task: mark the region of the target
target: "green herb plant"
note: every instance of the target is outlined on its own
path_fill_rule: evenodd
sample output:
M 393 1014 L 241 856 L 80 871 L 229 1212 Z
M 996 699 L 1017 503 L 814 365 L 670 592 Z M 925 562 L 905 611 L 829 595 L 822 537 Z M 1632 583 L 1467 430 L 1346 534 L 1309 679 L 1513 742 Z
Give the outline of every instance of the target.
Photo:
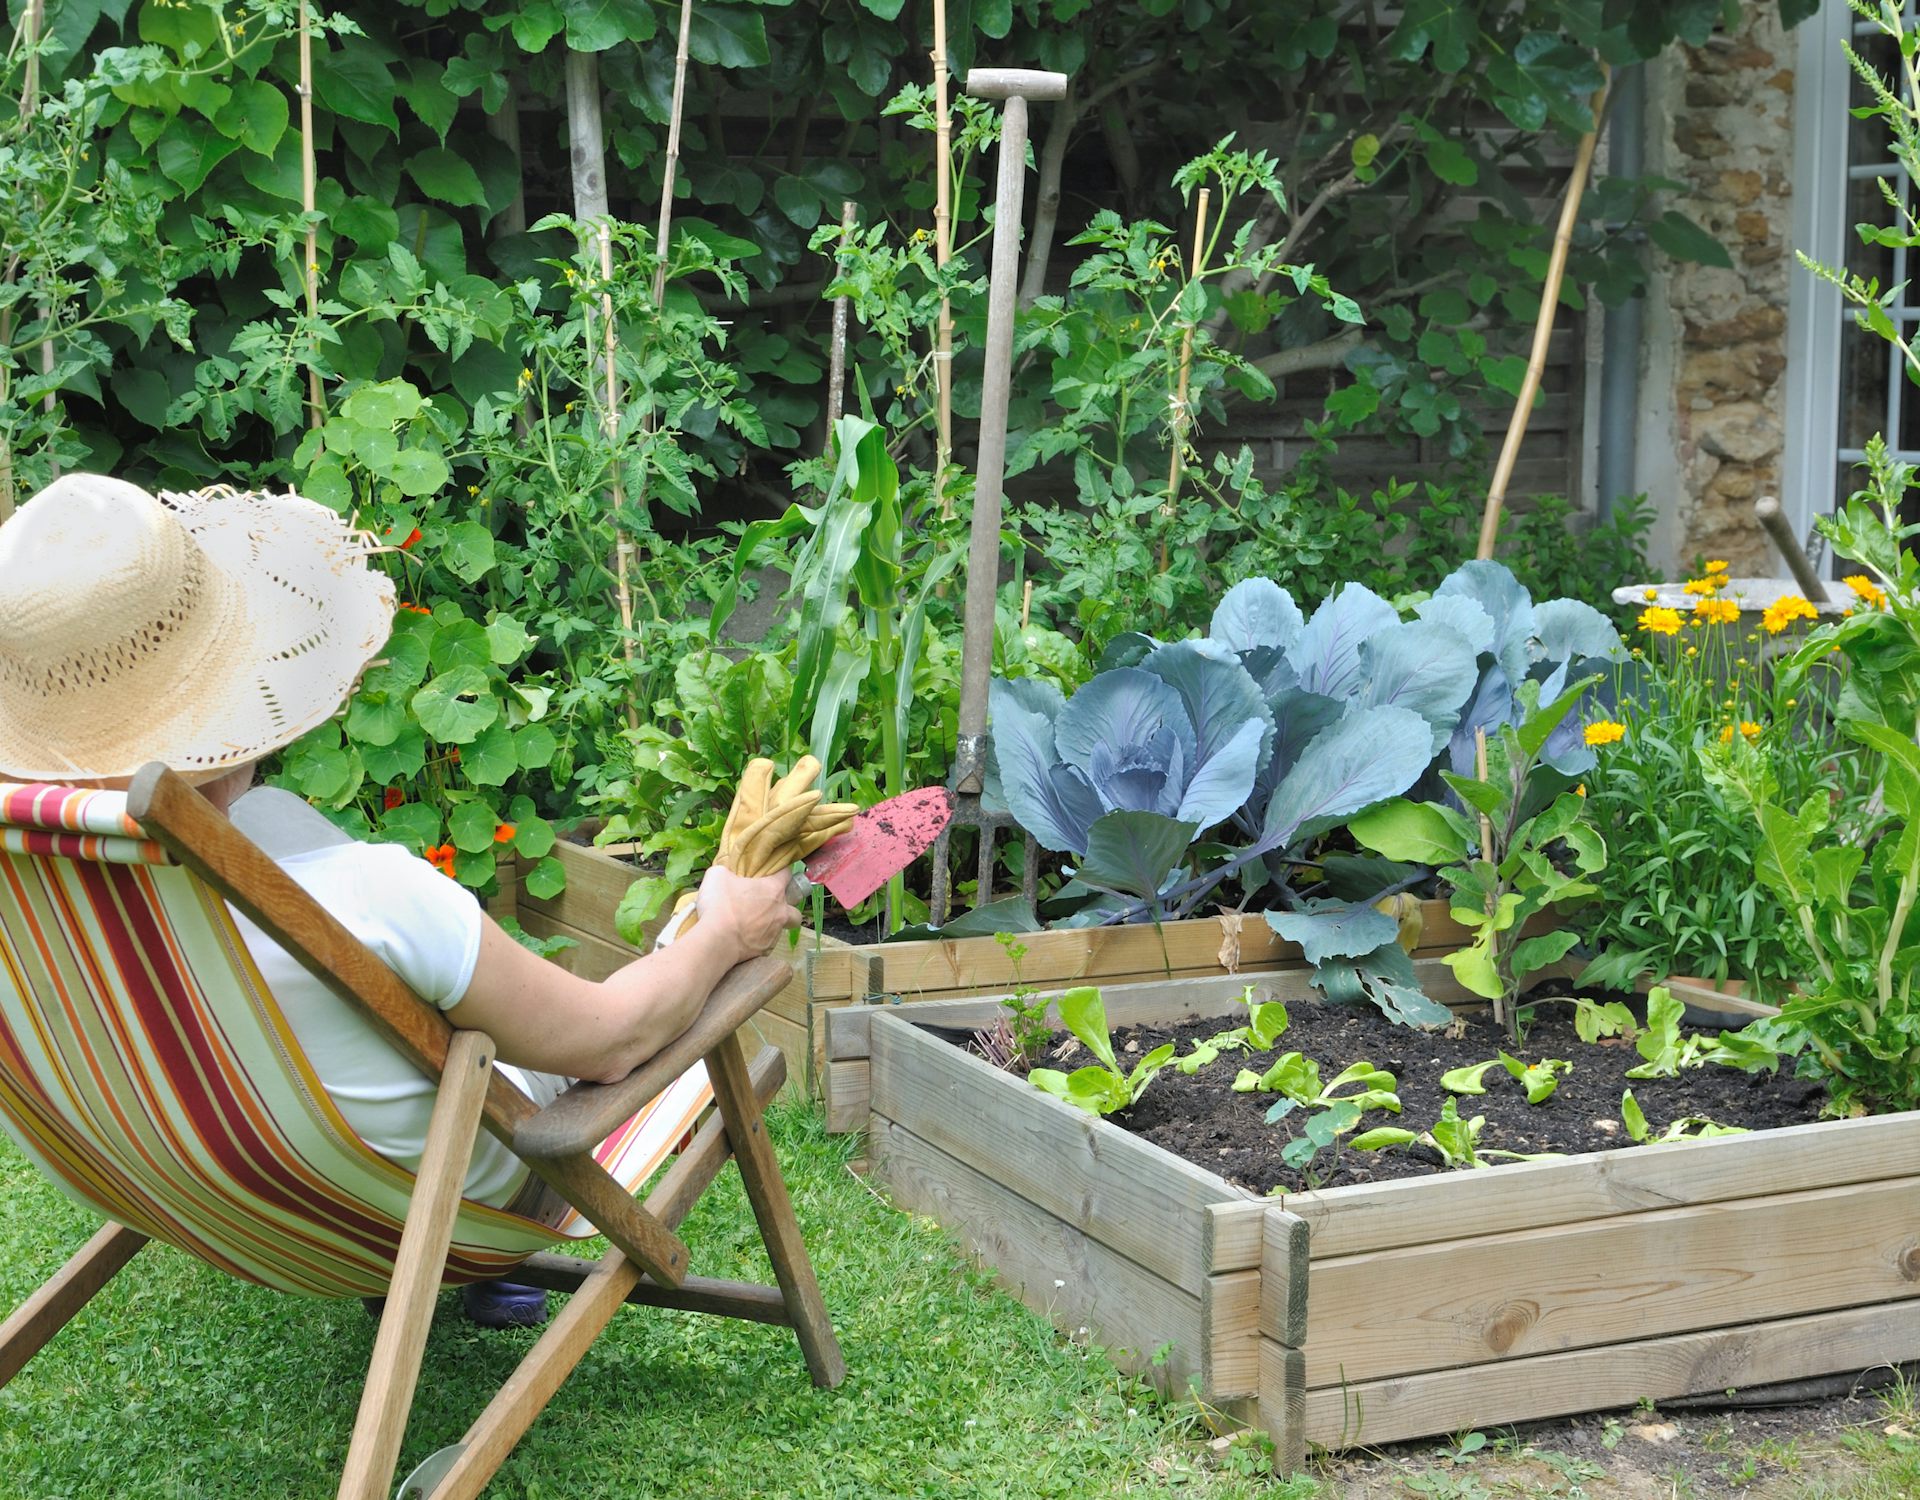
M 1538 759 L 1549 737 L 1593 683 L 1588 678 L 1543 706 L 1537 682 L 1522 685 L 1523 716 L 1517 725 L 1503 725 L 1487 744 L 1487 777 L 1483 780 L 1441 772 L 1465 809 L 1397 797 L 1352 820 L 1348 829 L 1359 844 L 1389 858 L 1435 865 L 1450 892 L 1451 915 L 1474 932 L 1474 942 L 1444 959 L 1466 989 L 1493 1001 L 1513 1040 L 1518 1041 L 1517 999 L 1528 975 L 1563 958 L 1579 938 L 1570 928 L 1523 938 L 1518 935 L 1533 915 L 1594 892 L 1589 877 L 1607 866 L 1606 844 L 1588 820 L 1586 801 L 1567 782 Z M 1482 848 L 1481 817 L 1490 829 L 1490 843 Z
M 1121 1111 L 1135 1103 L 1174 1054 L 1176 1045 L 1168 1042 L 1146 1054 L 1130 1071 L 1122 1071 L 1115 1055 L 1100 989 L 1091 986 L 1072 989 L 1059 998 L 1059 1014 L 1064 1025 L 1099 1061 L 1066 1074 L 1056 1069 L 1034 1068 L 1027 1074 L 1036 1087 L 1086 1112 L 1104 1115 Z

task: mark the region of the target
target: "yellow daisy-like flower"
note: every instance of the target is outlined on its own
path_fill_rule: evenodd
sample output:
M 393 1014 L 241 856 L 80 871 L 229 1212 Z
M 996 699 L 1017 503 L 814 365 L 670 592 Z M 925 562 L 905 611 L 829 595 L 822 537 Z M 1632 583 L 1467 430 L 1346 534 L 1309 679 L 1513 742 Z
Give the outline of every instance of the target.
M 1766 608 L 1762 618 L 1762 626 L 1770 634 L 1776 635 L 1787 630 L 1796 619 L 1817 619 L 1817 610 L 1809 601 L 1799 595 L 1784 595 Z
M 1615 743 L 1624 739 L 1626 732 L 1625 726 L 1619 722 L 1601 720 L 1587 725 L 1584 732 L 1584 741 L 1587 746 L 1600 746 Z
M 1843 580 L 1849 589 L 1861 600 L 1868 605 L 1876 608 L 1884 606 L 1886 599 L 1886 592 L 1864 575 L 1852 575 Z
M 1739 726 L 1741 734 L 1750 742 L 1758 739 L 1762 732 L 1762 726 L 1755 721 L 1743 720 Z
M 1713 597 L 1706 597 L 1699 600 L 1694 606 L 1694 612 L 1697 617 L 1716 624 L 1733 624 L 1739 619 L 1740 607 L 1734 600 Z
M 1650 601 L 1658 599 L 1659 594 L 1659 590 L 1655 587 L 1650 586 L 1643 590 L 1643 598 Z
M 1722 727 L 1719 736 L 1720 743 L 1724 745 L 1731 744 L 1735 732 L 1733 724 L 1728 724 Z
M 1710 576 L 1702 578 L 1687 580 L 1684 585 L 1685 594 L 1696 596 L 1710 596 L 1717 592 L 1724 580 Z
M 1643 610 L 1638 618 L 1638 625 L 1642 631 L 1670 636 L 1678 633 L 1681 628 L 1681 616 L 1677 610 L 1664 607 L 1651 607 Z
M 1706 562 L 1705 569 L 1709 575 L 1717 573 L 1723 574 L 1728 571 L 1729 565 L 1725 559 L 1714 559 Z

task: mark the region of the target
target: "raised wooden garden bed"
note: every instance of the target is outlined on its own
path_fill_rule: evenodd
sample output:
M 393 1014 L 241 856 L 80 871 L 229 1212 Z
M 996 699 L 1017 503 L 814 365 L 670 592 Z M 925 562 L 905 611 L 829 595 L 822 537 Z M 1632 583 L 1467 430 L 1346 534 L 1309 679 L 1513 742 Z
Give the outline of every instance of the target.
M 1180 1392 L 1195 1378 L 1202 1395 L 1266 1429 L 1289 1465 L 1307 1442 L 1337 1449 L 1838 1373 L 1920 1358 L 1920 1114 L 1902 1114 L 1260 1199 L 1118 1127 L 1067 1106 L 912 1023 L 967 1029 L 991 1023 L 998 1005 L 980 1000 L 840 1011 L 831 1020 L 834 1048 L 866 1033 L 873 1175 L 902 1206 L 936 1216 L 1034 1308 Z M 1241 980 L 1110 987 L 1105 1002 L 1114 1027 L 1236 1012 Z M 1277 973 L 1261 985 L 1290 1002 L 1307 999 L 1305 976 Z

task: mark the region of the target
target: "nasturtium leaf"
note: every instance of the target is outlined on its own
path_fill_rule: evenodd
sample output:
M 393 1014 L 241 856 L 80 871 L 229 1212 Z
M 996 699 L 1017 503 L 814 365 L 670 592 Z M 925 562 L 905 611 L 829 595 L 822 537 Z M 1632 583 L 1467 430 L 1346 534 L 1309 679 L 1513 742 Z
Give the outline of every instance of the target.
M 491 805 L 483 800 L 477 799 L 463 802 L 454 808 L 448 818 L 448 829 L 451 840 L 457 849 L 463 852 L 478 852 L 492 847 L 498 820 Z
M 522 887 L 536 899 L 551 899 L 565 889 L 566 881 L 565 870 L 557 858 L 550 855 L 539 860 L 522 878 Z
M 466 745 L 497 719 L 501 710 L 485 673 L 480 667 L 463 663 L 439 674 L 414 694 L 410 704 L 425 733 L 441 744 Z
M 496 562 L 495 539 L 487 527 L 476 521 L 461 521 L 448 528 L 441 549 L 441 557 L 450 571 L 465 582 L 474 583 L 493 568 Z M 489 643 L 489 659 L 505 664 L 517 658 L 518 653 L 503 658 L 498 651 L 514 644 L 511 635 L 495 635 L 490 626 L 487 632 Z M 517 626 L 517 622 L 507 621 L 502 623 Z
M 497 719 L 462 750 L 461 768 L 468 780 L 476 786 L 503 786 L 519 768 L 513 734 L 503 719 Z
M 409 721 L 405 699 L 383 693 L 369 693 L 363 691 L 355 695 L 349 707 L 346 720 L 346 732 L 357 742 L 365 746 L 384 746 L 393 744 Z
M 514 846 L 517 853 L 526 858 L 537 859 L 548 854 L 556 841 L 555 831 L 550 823 L 540 817 L 516 813 Z M 516 799 L 516 804 L 524 799 Z
M 409 801 L 382 812 L 374 837 L 375 841 L 401 844 L 418 853 L 439 842 L 441 819 L 437 808 L 427 802 Z
M 361 745 L 361 758 L 369 778 L 377 783 L 388 784 L 417 776 L 424 767 L 426 749 L 425 738 L 419 724 L 409 722 L 391 744 L 383 746 Z
M 438 454 L 421 448 L 406 448 L 397 452 L 388 468 L 387 475 L 403 495 L 412 498 L 431 496 L 446 486 L 451 476 L 447 462 Z
M 543 769 L 550 765 L 558 749 L 558 742 L 550 729 L 543 724 L 534 723 L 520 729 L 517 734 L 517 756 L 522 767 L 526 769 Z
M 491 664 L 491 652 L 485 629 L 476 622 L 455 614 L 453 618 L 435 625 L 429 646 L 429 658 L 435 670 L 444 672 L 463 665 L 484 669 Z

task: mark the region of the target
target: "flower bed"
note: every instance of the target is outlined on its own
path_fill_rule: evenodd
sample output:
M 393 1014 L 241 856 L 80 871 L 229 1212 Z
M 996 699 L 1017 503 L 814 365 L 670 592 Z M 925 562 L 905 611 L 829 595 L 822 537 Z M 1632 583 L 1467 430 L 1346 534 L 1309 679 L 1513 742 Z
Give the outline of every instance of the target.
M 1907 1113 L 1262 1198 L 982 1062 L 891 1008 L 836 1011 L 833 1044 L 867 1032 L 873 1174 L 901 1206 L 935 1215 L 1034 1307 L 1178 1389 L 1197 1377 L 1201 1394 L 1267 1429 L 1287 1465 L 1307 1442 L 1341 1448 L 1841 1372 L 1920 1357 L 1920 1239 L 1910 1215 L 1920 1184 L 1920 1115 Z M 1111 988 L 1105 1002 L 1115 1028 L 1242 1012 L 1239 979 Z M 983 999 L 926 1003 L 913 1018 L 952 1029 L 989 1025 L 1001 1007 Z M 1277 974 L 1262 983 L 1291 1004 L 1306 999 L 1305 976 Z

